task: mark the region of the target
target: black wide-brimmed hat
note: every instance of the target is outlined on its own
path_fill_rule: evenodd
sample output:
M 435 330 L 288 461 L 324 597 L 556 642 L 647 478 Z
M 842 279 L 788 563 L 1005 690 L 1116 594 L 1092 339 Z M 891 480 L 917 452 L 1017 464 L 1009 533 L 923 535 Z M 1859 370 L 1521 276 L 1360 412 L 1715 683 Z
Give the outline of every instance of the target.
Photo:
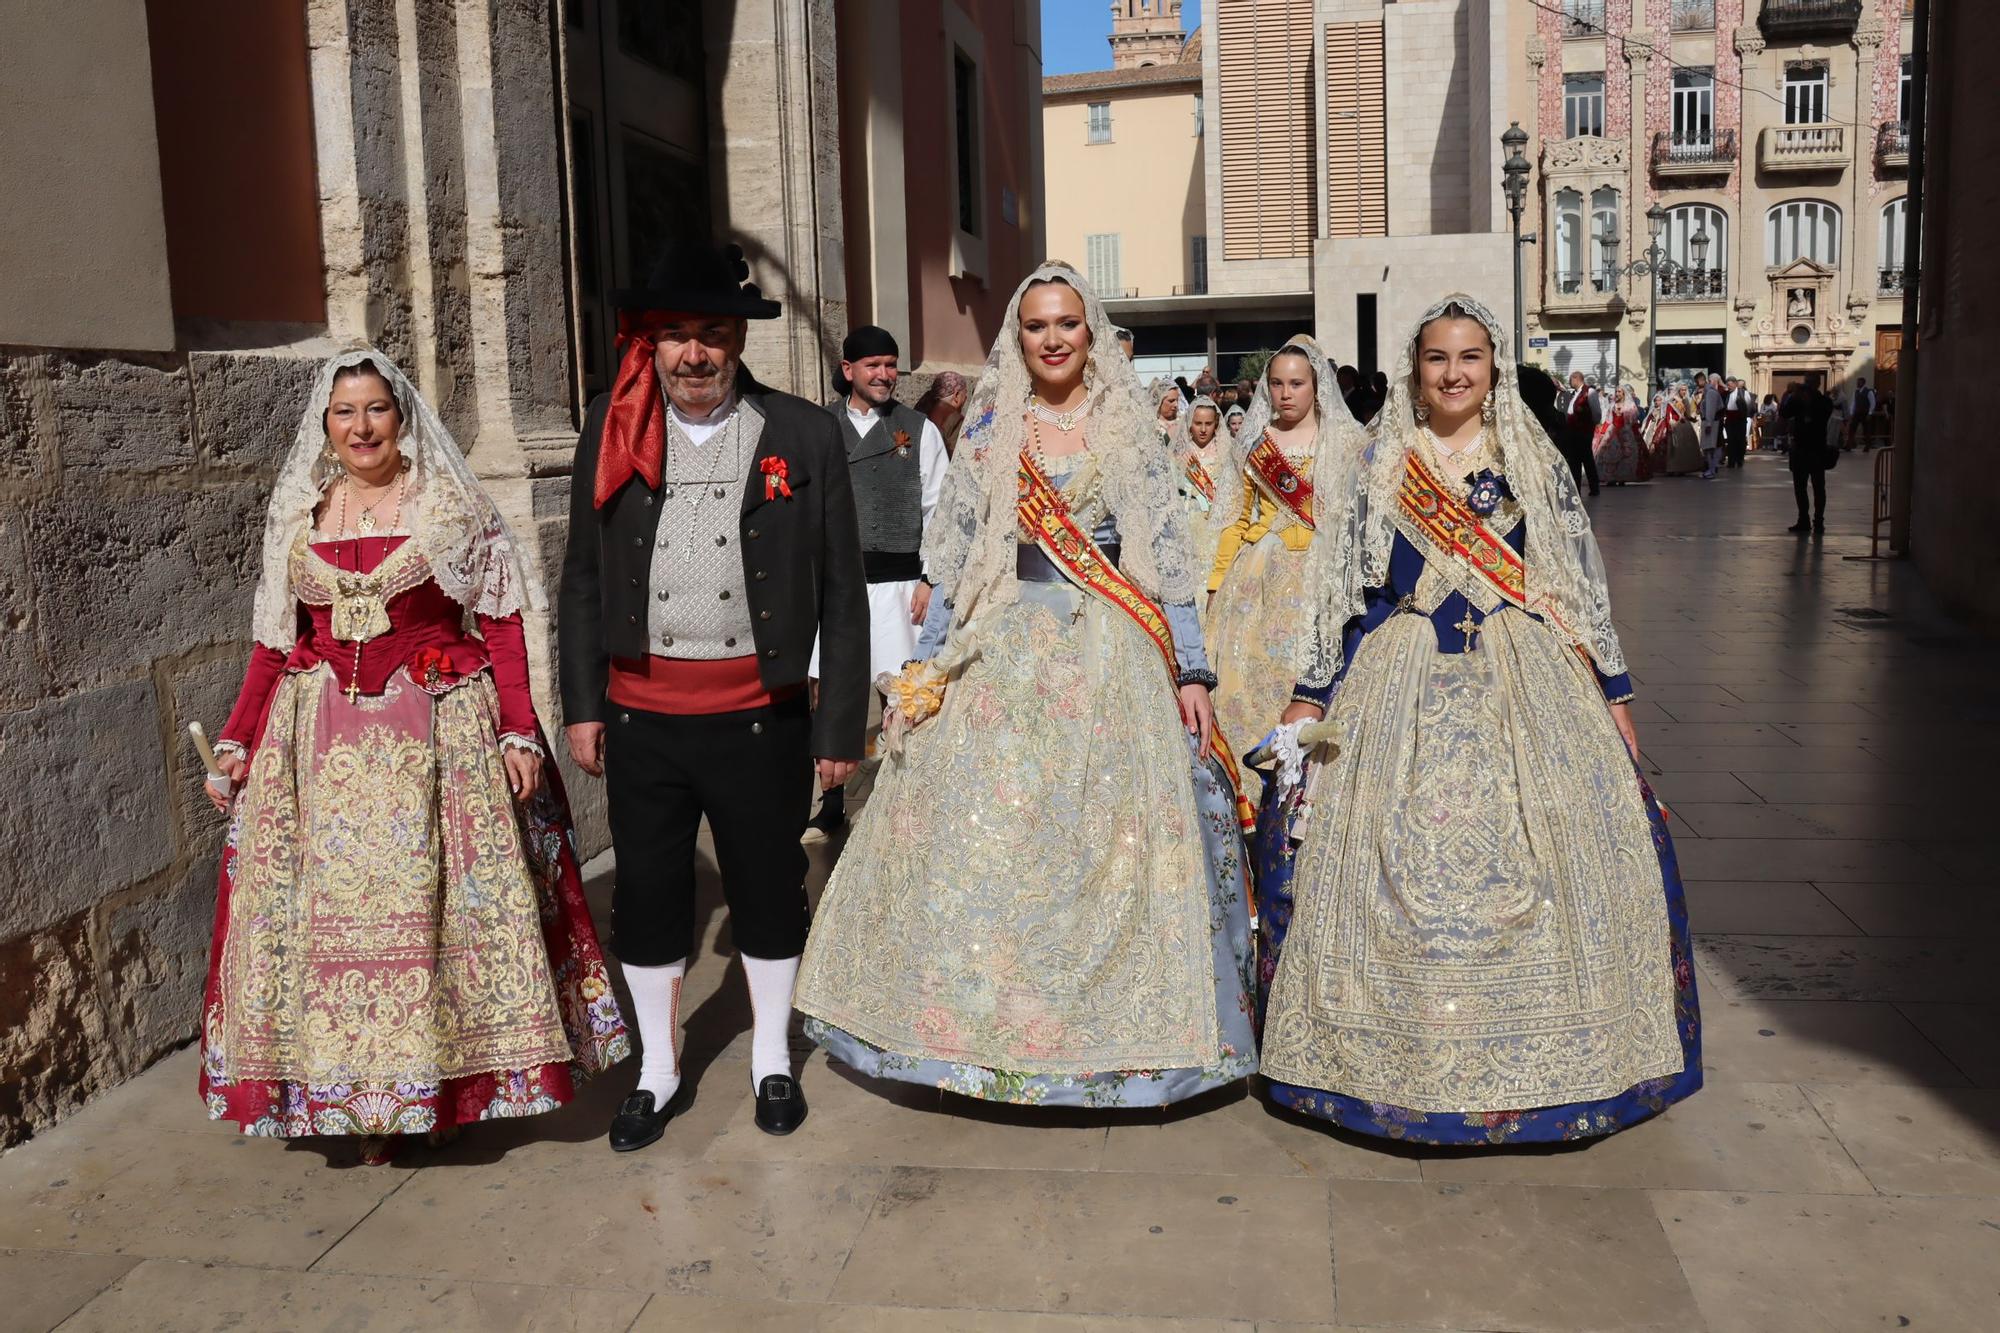
M 656 261 L 643 287 L 614 290 L 609 296 L 614 307 L 625 310 L 671 310 L 695 314 L 732 316 L 754 319 L 778 318 L 783 311 L 779 302 L 765 297 L 757 285 L 748 281 L 750 271 L 741 248 L 733 243 L 719 248 L 698 244 L 671 245 Z

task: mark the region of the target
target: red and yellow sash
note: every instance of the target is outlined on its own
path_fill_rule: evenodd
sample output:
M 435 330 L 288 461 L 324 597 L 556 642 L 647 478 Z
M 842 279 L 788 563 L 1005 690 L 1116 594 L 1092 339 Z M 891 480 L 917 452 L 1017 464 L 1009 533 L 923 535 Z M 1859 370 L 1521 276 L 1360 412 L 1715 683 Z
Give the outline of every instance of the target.
M 1020 458 L 1017 510 L 1020 529 L 1031 535 L 1049 558 L 1077 586 L 1128 616 L 1146 635 L 1160 653 L 1171 682 L 1179 678 L 1171 629 L 1161 609 L 1106 559 L 1090 535 L 1075 520 L 1058 490 L 1041 472 L 1026 451 Z M 1229 782 L 1241 826 L 1247 832 L 1255 829 L 1255 811 L 1243 794 L 1239 766 L 1219 728 L 1212 736 L 1212 749 Z
M 1491 531 L 1451 488 L 1440 482 L 1414 451 L 1407 452 L 1402 485 L 1398 497 L 1403 512 L 1426 538 L 1441 551 L 1459 556 L 1480 578 L 1514 606 L 1527 609 L 1525 565 L 1521 557 L 1505 540 Z
M 1299 472 L 1284 455 L 1267 432 L 1248 453 L 1246 463 L 1252 475 L 1273 500 L 1283 506 L 1304 527 L 1314 530 L 1313 507 L 1313 488 L 1310 477 Z
M 1215 497 L 1216 488 L 1214 480 L 1206 467 L 1197 455 L 1191 452 L 1186 455 L 1184 463 L 1184 473 L 1188 481 L 1205 500 L 1212 503 Z

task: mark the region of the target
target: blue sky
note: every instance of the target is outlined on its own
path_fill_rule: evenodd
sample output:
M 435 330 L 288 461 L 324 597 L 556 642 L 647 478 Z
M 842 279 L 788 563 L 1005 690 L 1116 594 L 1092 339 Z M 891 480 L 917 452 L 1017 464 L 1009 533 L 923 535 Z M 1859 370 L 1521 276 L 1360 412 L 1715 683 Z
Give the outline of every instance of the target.
M 1109 0 L 1042 0 L 1044 74 L 1051 75 L 1107 69 L 1111 66 L 1108 39 L 1111 21 Z M 1190 32 L 1198 28 L 1201 20 L 1201 0 L 1183 0 L 1183 27 Z

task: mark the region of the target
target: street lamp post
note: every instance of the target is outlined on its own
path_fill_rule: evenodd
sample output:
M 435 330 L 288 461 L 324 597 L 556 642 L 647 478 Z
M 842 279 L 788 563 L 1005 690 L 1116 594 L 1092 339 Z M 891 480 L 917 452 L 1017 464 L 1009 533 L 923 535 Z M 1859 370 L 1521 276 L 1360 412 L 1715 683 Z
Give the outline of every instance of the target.
M 1515 120 L 1499 138 L 1507 154 L 1502 167 L 1505 191 L 1512 222 L 1513 251 L 1514 339 L 1514 355 L 1518 361 L 1525 356 L 1523 269 L 1521 246 L 1536 239 L 1532 233 L 1524 237 L 1521 231 L 1521 221 L 1525 206 L 1531 165 L 1522 152 L 1530 137 Z
M 1687 240 L 1691 264 L 1683 264 L 1665 257 L 1661 247 L 1662 232 L 1668 215 L 1662 206 L 1656 203 L 1646 213 L 1649 232 L 1649 245 L 1642 258 L 1621 267 L 1616 260 L 1620 243 L 1614 232 L 1599 233 L 1597 240 L 1605 255 L 1604 276 L 1614 283 L 1622 276 L 1645 276 L 1651 280 L 1651 302 L 1649 309 L 1648 370 L 1649 398 L 1661 388 L 1657 335 L 1657 320 L 1662 278 L 1684 277 L 1695 282 L 1705 281 L 1705 260 L 1711 239 L 1703 225 Z

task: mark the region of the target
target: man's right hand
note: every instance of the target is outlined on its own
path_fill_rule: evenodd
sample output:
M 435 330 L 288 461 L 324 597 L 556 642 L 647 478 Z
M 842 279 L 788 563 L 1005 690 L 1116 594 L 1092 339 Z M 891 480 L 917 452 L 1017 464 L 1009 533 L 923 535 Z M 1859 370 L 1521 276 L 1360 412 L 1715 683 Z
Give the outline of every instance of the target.
M 593 776 L 602 776 L 606 730 L 605 724 L 601 722 L 570 723 L 565 729 L 565 738 L 572 759 L 584 772 Z

